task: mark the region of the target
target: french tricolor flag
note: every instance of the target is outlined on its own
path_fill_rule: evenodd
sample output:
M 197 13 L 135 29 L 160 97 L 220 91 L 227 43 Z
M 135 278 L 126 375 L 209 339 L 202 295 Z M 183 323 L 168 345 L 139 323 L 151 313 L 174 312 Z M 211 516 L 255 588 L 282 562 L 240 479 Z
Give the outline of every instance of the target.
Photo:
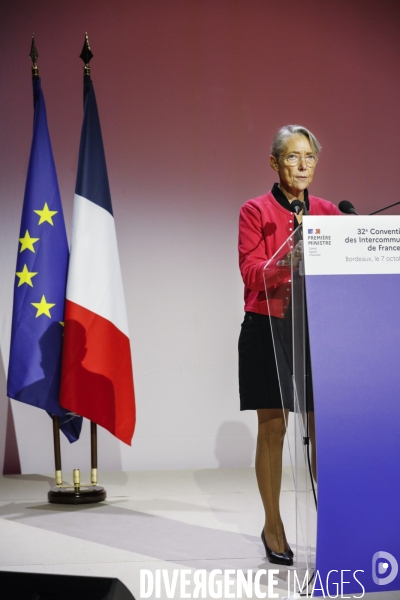
M 65 408 L 87 418 L 108 430 L 123 442 L 131 444 L 135 423 L 135 403 L 129 334 L 113 213 L 102 137 L 95 95 L 90 75 L 84 75 L 84 117 L 80 143 L 78 170 L 74 202 L 72 238 L 66 296 L 62 374 L 60 403 Z

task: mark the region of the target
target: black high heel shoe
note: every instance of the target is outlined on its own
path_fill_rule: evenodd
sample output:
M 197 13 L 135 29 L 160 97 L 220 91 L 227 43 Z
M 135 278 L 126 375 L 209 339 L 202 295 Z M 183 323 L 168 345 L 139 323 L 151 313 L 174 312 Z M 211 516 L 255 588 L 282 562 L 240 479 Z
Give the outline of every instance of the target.
M 286 566 L 290 566 L 293 565 L 293 553 L 291 549 L 287 551 L 280 553 L 272 551 L 268 546 L 265 539 L 264 528 L 261 534 L 261 539 L 265 547 L 266 555 L 270 563 L 278 564 Z

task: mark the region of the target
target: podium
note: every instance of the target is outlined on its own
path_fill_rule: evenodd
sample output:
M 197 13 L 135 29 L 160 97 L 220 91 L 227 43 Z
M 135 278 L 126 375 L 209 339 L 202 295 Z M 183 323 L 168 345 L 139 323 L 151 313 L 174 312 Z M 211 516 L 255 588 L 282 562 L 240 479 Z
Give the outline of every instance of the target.
M 305 216 L 302 223 L 268 262 L 264 270 L 264 279 L 283 408 L 293 412 L 293 435 L 287 436 L 295 494 L 293 510 L 296 522 L 295 567 L 300 583 L 309 581 L 308 589 L 315 596 L 362 597 L 364 593 L 400 590 L 400 576 L 398 570 L 400 559 L 400 309 L 400 216 Z M 312 436 L 315 417 L 317 481 L 311 476 L 312 450 L 309 441 Z M 315 509 L 314 492 L 319 506 Z

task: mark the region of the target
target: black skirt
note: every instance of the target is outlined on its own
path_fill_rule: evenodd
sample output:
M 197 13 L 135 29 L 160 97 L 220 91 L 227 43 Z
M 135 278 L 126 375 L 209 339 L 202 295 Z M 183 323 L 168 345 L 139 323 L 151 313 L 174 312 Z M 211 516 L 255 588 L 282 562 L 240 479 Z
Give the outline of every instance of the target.
M 251 312 L 246 312 L 241 328 L 238 347 L 239 353 L 239 378 L 240 410 L 275 409 L 283 408 L 293 411 L 292 356 L 292 329 L 291 310 L 288 311 L 283 319 L 272 317 L 272 324 L 274 331 L 275 350 L 271 329 L 270 316 Z M 276 359 L 279 365 L 279 378 L 276 365 Z

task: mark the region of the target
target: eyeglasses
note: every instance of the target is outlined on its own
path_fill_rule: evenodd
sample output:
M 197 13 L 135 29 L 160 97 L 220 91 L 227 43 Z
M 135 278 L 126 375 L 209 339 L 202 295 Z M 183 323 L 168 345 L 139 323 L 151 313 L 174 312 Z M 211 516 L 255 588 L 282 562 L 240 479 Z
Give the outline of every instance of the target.
M 282 156 L 285 163 L 291 166 L 297 166 L 300 162 L 300 161 L 304 159 L 308 167 L 314 167 L 316 164 L 318 159 L 316 155 L 312 154 L 303 154 L 292 152 L 286 156 L 280 155 L 278 156 Z

